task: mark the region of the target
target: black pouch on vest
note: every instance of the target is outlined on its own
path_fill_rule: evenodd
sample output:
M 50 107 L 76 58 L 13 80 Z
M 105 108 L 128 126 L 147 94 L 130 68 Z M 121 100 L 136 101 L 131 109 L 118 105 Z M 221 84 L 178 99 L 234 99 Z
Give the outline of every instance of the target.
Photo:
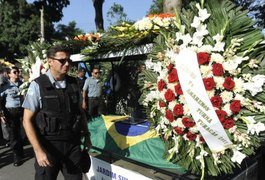
M 47 125 L 45 129 L 47 135 L 54 135 L 59 134 L 59 129 L 60 131 L 59 124 L 59 119 L 55 117 L 47 117 L 45 120 Z

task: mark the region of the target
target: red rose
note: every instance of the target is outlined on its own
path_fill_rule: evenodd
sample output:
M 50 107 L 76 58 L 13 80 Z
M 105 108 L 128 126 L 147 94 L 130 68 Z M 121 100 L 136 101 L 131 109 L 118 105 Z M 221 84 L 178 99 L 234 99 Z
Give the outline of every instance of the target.
M 178 81 L 178 76 L 177 71 L 174 67 L 169 74 L 168 77 L 168 82 L 171 83 Z
M 182 95 L 183 93 L 182 89 L 180 84 L 178 84 L 173 88 L 175 88 L 175 92 L 179 95 Z
M 227 115 L 226 111 L 222 110 L 217 110 L 215 111 L 221 123 L 223 123 Z
M 176 104 L 173 110 L 174 114 L 177 116 L 183 115 L 184 112 L 183 107 L 181 104 Z
M 238 113 L 240 111 L 241 107 L 241 105 L 240 100 L 233 100 L 235 101 L 231 102 L 230 106 L 230 110 L 234 113 Z
M 211 90 L 215 87 L 215 83 L 213 77 L 209 78 L 205 78 L 203 79 L 204 85 L 206 90 L 210 91 Z
M 216 96 L 211 97 L 210 102 L 211 100 L 212 105 L 217 108 L 220 108 L 222 103 L 223 102 L 221 97 L 216 95 Z
M 174 127 L 175 132 L 179 135 L 183 135 L 184 133 L 183 129 L 179 127 Z
M 167 68 L 169 72 L 174 66 L 174 65 L 170 63 Z
M 205 140 L 201 135 L 200 138 L 199 138 L 201 142 L 205 142 Z
M 198 62 L 200 65 L 208 63 L 210 61 L 210 57 L 208 53 L 204 52 L 201 52 L 197 53 L 197 56 Z
M 193 127 L 195 124 L 196 123 L 189 118 L 188 117 L 184 117 L 182 120 L 183 125 L 188 128 L 191 127 Z
M 234 125 L 234 120 L 232 118 L 228 118 L 223 122 L 223 126 L 225 129 L 229 129 L 233 127 Z
M 222 64 L 218 63 L 216 63 L 212 65 L 212 70 L 214 75 L 217 76 L 222 76 L 224 74 L 224 70 Z
M 197 135 L 192 133 L 189 131 L 186 135 L 187 138 L 191 141 L 195 140 L 197 136 Z
M 165 93 L 164 98 L 165 96 L 165 99 L 169 102 L 173 101 L 175 99 L 175 95 L 173 91 L 170 89 L 168 89 Z
M 223 85 L 225 89 L 230 91 L 235 87 L 235 83 L 231 77 L 226 77 L 224 82 Z
M 172 111 L 168 110 L 166 110 L 166 112 L 165 117 L 171 122 L 173 122 L 174 118 Z
M 158 90 L 161 92 L 166 86 L 166 82 L 165 84 L 164 80 L 160 79 L 158 83 Z
M 166 103 L 162 101 L 159 101 L 159 105 L 161 108 L 166 107 Z

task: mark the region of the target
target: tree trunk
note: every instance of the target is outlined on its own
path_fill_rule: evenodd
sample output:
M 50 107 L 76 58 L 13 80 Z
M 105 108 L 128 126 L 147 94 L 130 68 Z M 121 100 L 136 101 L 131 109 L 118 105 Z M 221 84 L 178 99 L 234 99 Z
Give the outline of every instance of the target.
M 180 12 L 182 4 L 182 0 L 164 0 L 163 5 L 163 12 L 166 13 L 173 13 L 174 15 L 176 9 L 179 13 Z
M 95 18 L 96 30 L 99 31 L 104 31 L 104 29 L 103 22 L 104 24 L 103 15 L 103 6 L 104 0 L 93 0 L 93 4 L 95 11 Z

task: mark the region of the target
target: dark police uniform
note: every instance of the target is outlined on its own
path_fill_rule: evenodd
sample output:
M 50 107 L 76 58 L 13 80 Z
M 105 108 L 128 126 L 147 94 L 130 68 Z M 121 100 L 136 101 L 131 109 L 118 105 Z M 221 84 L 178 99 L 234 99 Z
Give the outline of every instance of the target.
M 42 75 L 36 79 L 29 91 L 22 106 L 29 109 L 33 112 L 37 112 L 35 124 L 37 130 L 37 134 L 41 144 L 45 148 L 48 158 L 52 162 L 52 167 L 42 167 L 38 165 L 37 160 L 35 163 L 36 174 L 34 179 L 53 179 L 55 180 L 60 170 L 61 170 L 65 178 L 71 180 L 82 180 L 82 173 L 80 165 L 81 156 L 80 143 L 80 134 L 81 130 L 80 124 L 81 122 L 80 105 L 81 96 L 75 78 L 68 76 L 65 79 L 65 87 L 59 88 L 55 86 L 55 82 L 49 70 L 46 75 Z M 32 88 L 34 85 L 37 98 L 34 100 L 29 100 L 33 92 Z M 38 100 L 39 104 L 35 105 Z M 39 88 L 39 95 L 38 91 Z

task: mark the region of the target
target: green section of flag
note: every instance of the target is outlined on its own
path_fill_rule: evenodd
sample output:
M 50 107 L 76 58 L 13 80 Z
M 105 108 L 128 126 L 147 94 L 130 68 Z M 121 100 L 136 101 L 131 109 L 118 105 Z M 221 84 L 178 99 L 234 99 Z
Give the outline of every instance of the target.
M 139 143 L 128 148 L 123 150 L 119 148 L 113 139 L 107 131 L 104 121 L 101 117 L 90 119 L 88 126 L 91 134 L 91 138 L 92 146 L 96 147 L 105 151 L 115 152 L 114 153 L 139 162 L 160 168 L 167 168 L 176 170 L 176 173 L 180 174 L 184 174 L 184 169 L 176 164 L 169 162 L 164 159 L 164 153 L 165 149 L 163 141 L 157 137 L 144 140 Z

